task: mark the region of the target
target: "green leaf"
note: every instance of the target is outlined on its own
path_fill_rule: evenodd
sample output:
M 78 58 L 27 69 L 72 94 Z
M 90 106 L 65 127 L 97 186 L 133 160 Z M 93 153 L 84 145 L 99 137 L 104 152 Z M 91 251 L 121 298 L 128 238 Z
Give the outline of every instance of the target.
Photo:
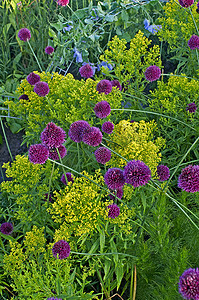
M 116 16 L 108 14 L 105 16 L 105 20 L 108 22 L 112 22 L 111 23 L 114 21 L 114 17 Z
M 123 278 L 124 273 L 123 270 L 123 265 L 124 264 L 120 263 L 116 266 L 115 274 L 116 272 L 117 286 L 117 290 L 119 289 L 121 282 Z
M 129 16 L 127 12 L 128 11 L 123 10 L 121 14 L 121 17 L 124 22 L 127 22 L 129 20 Z
M 102 230 L 100 233 L 100 251 L 102 254 L 104 249 L 105 243 L 105 232 Z

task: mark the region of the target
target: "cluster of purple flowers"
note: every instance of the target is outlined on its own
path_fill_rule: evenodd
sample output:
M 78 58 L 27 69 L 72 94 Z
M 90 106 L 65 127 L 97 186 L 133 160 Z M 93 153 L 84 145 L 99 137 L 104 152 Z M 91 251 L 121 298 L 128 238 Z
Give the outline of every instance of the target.
M 186 8 L 191 6 L 194 2 L 194 0 L 179 0 L 179 3 L 181 6 Z
M 195 35 L 192 35 L 190 39 L 188 41 L 188 45 L 191 50 L 198 49 L 199 49 L 199 36 Z
M 145 74 L 146 81 L 147 80 L 151 82 L 155 81 L 159 79 L 161 75 L 161 71 L 159 67 L 155 65 L 151 65 L 153 66 L 150 66 L 146 69 Z
M 195 166 L 189 165 L 188 166 L 184 168 L 178 178 L 178 187 L 185 191 L 193 193 L 195 192 L 199 192 L 199 165 L 193 165 Z
M 123 187 L 125 183 L 130 184 L 135 188 L 141 186 L 145 185 L 150 180 L 151 176 L 151 172 L 147 165 L 143 162 L 138 160 L 135 160 L 128 162 L 123 171 L 121 169 L 117 168 L 111 168 L 106 172 L 104 177 L 105 183 L 108 187 L 109 189 L 116 190 Z
M 180 275 L 178 286 L 179 292 L 183 297 L 184 299 L 191 300 L 199 300 L 199 272 L 198 268 L 194 269 L 190 268 L 186 270 L 185 270 L 181 276 Z
M 45 53 L 49 55 L 50 55 L 54 52 L 54 48 L 51 46 L 47 46 L 45 49 Z
M 42 97 L 46 96 L 49 92 L 49 87 L 47 83 L 45 82 L 40 81 L 40 76 L 38 75 L 33 72 L 29 74 L 26 79 L 27 79 L 28 83 L 34 86 L 34 91 L 38 96 Z M 27 95 L 21 95 L 19 98 L 29 100 L 25 98 L 24 97 L 28 97 Z M 22 96 L 23 96 L 23 98 L 21 98 Z
M 12 223 L 8 222 L 4 222 L 6 223 L 2 223 L 0 228 L 0 232 L 6 235 L 10 235 L 13 231 L 13 227 Z
M 50 158 L 54 160 L 58 160 L 59 158 L 59 154 L 62 159 L 67 153 L 65 146 L 61 145 L 65 142 L 66 134 L 63 129 L 56 125 L 52 122 L 49 122 L 46 127 L 41 134 L 40 139 L 41 137 L 42 144 L 39 144 L 31 145 L 29 149 L 29 158 L 32 163 L 37 164 L 44 164 L 48 158 Z
M 94 147 L 98 146 L 102 141 L 102 134 L 100 130 L 96 127 L 90 127 L 90 126 L 87 121 L 80 120 L 71 124 L 68 134 L 71 139 L 72 140 L 78 143 L 82 141 L 86 144 L 87 144 Z
M 194 103 L 189 103 L 186 108 L 186 110 L 190 112 L 190 113 L 194 113 L 197 109 L 197 107 L 195 103 L 193 102 Z
M 88 78 L 94 77 L 93 76 L 95 72 L 95 69 L 88 63 L 86 63 L 81 66 L 79 70 L 81 77 Z
M 70 252 L 71 250 L 69 245 L 65 240 L 61 240 L 57 242 L 53 245 L 52 252 L 52 253 L 54 257 L 59 259 L 63 259 L 67 258 L 70 254 Z
M 61 182 L 65 185 L 67 185 L 68 182 L 72 182 L 73 183 L 74 182 L 73 175 L 70 173 L 66 173 L 62 174 L 61 178 Z

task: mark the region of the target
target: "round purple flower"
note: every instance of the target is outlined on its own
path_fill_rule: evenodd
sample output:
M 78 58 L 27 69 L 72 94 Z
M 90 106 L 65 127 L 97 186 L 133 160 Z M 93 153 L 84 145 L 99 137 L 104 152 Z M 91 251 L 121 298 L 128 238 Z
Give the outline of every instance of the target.
M 23 94 L 19 97 L 19 101 L 20 99 L 25 100 L 29 100 L 29 99 L 28 95 L 24 94 Z
M 118 168 L 111 168 L 105 173 L 104 178 L 106 186 L 107 185 L 109 189 L 116 190 L 120 188 L 125 184 L 125 180 L 124 175 L 122 170 Z
M 124 169 L 124 174 L 125 182 L 129 184 L 133 185 L 134 188 L 145 185 L 150 180 L 151 176 L 151 172 L 147 165 L 143 162 L 138 160 L 134 160 L 129 162 L 128 163 Z
M 45 82 L 40 82 L 42 81 L 38 82 L 37 82 L 34 87 L 34 91 L 38 96 L 42 97 L 46 96 L 49 92 L 49 87 L 47 83 Z
M 111 81 L 112 87 L 116 86 L 121 92 L 122 88 L 122 87 L 119 81 L 117 80 L 113 80 Z
M 6 222 L 4 223 L 2 223 L 0 229 L 1 233 L 5 234 L 6 235 L 10 235 L 13 231 L 13 227 L 12 223 Z
M 40 76 L 39 75 L 34 73 L 35 72 L 33 72 L 29 74 L 26 79 L 27 79 L 28 83 L 32 85 L 34 85 L 40 81 Z
M 184 168 L 179 176 L 178 181 L 178 187 L 185 191 L 193 193 L 199 191 L 199 165 L 193 165 L 195 166 L 189 165 L 188 166 Z
M 163 181 L 167 180 L 170 176 L 170 172 L 168 167 L 164 165 L 160 165 L 158 166 L 157 167 L 157 171 L 158 179 L 159 181 Z
M 57 152 L 58 149 L 61 158 L 64 158 L 66 156 L 67 152 L 66 148 L 64 147 L 66 146 L 60 145 L 59 147 L 51 149 L 53 148 L 50 148 L 49 151 L 49 158 L 53 160 L 59 160 L 59 156 Z
M 19 39 L 23 41 L 29 41 L 31 37 L 31 33 L 30 30 L 27 29 L 27 28 L 23 28 L 19 30 L 18 35 Z
M 70 248 L 69 244 L 65 241 L 63 240 L 61 240 L 57 242 L 53 245 L 52 252 L 54 257 L 57 258 L 57 254 L 58 254 L 58 258 L 60 259 L 64 259 L 68 257 L 70 253 Z
M 194 2 L 194 0 L 179 0 L 179 4 L 183 7 L 187 7 L 186 8 L 191 6 Z
M 108 134 L 111 134 L 113 132 L 114 128 L 114 124 L 112 122 L 108 121 L 102 124 L 102 131 Z
M 87 64 L 83 65 L 83 66 L 79 68 L 79 70 L 81 77 L 88 78 L 92 77 L 94 74 L 92 67 L 88 64 Z
M 44 198 L 43 200 L 46 201 L 48 200 L 48 193 L 45 193 Z M 49 202 L 52 202 L 52 196 L 53 195 L 49 194 Z
M 49 122 L 46 127 L 41 134 L 40 138 L 41 138 L 42 143 L 49 148 L 56 148 L 62 145 L 65 141 L 66 134 L 64 130 L 60 127 L 56 125 L 52 122 Z
M 199 0 L 197 3 L 197 9 L 199 9 Z
M 104 164 L 110 160 L 111 158 L 111 151 L 105 147 L 101 147 L 97 149 L 94 153 L 95 156 L 98 163 Z
M 82 141 L 82 135 L 85 130 L 90 128 L 90 124 L 89 126 L 88 122 L 82 120 L 78 120 L 80 121 L 77 121 L 71 124 L 70 128 L 69 129 L 68 135 L 71 139 L 72 140 L 78 143 Z
M 191 50 L 193 50 L 197 48 L 198 50 L 199 48 L 199 37 L 196 35 L 192 35 L 190 39 L 188 41 L 188 45 Z
M 73 183 L 74 181 L 73 177 L 71 173 L 64 173 L 66 174 L 62 174 L 61 181 L 64 185 L 67 185 L 66 179 L 67 177 L 67 179 L 68 182 L 72 182 Z M 66 175 L 66 178 L 65 177 Z
M 118 188 L 117 190 L 113 191 L 114 195 L 116 191 L 116 198 L 117 196 L 120 200 L 123 196 L 123 188 Z M 109 194 L 109 198 L 112 200 L 115 200 L 115 197 L 111 194 Z
M 112 204 L 107 207 L 109 209 L 108 213 L 108 217 L 109 217 L 113 219 L 114 219 L 119 216 L 120 212 L 120 208 L 115 204 Z
M 99 93 L 103 93 L 108 94 L 112 91 L 112 86 L 111 81 L 104 79 L 102 80 L 98 83 L 96 88 Z
M 34 144 L 36 145 L 31 145 L 29 149 L 29 159 L 32 163 L 37 164 L 44 164 L 48 158 L 49 154 L 49 151 L 45 145 L 39 144 Z
M 102 119 L 103 118 L 105 118 L 110 114 L 111 110 L 110 104 L 106 101 L 103 101 L 99 102 L 95 105 L 94 110 L 96 116 Z
M 49 55 L 50 55 L 54 52 L 54 48 L 51 46 L 47 46 L 45 49 L 45 53 Z
M 96 147 L 99 146 L 99 145 L 102 141 L 102 136 L 103 136 L 99 128 L 95 127 L 91 127 L 89 128 L 83 132 L 82 137 L 82 141 L 86 144 L 90 146 Z
M 178 285 L 179 291 L 179 293 L 182 295 L 184 299 L 191 300 L 199 300 L 199 272 L 198 268 L 194 269 L 190 268 L 186 270 L 185 270 L 181 276 L 180 276 Z
M 186 108 L 186 110 L 190 112 L 190 113 L 194 113 L 196 111 L 197 107 L 195 103 L 193 102 L 194 103 L 189 103 Z
M 159 79 L 161 75 L 161 71 L 159 67 L 155 65 L 151 65 L 153 66 L 150 66 L 146 69 L 145 74 L 146 81 L 147 80 L 152 82 L 155 81 Z

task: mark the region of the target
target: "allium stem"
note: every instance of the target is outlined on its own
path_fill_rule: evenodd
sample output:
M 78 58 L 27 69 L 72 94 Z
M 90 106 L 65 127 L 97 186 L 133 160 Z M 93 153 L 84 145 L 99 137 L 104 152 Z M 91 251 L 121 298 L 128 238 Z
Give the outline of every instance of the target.
M 27 39 L 27 42 L 31 50 L 33 55 L 35 58 L 41 72 L 43 72 L 43 71 L 40 64 L 34 51 L 29 41 Z
M 150 111 L 141 110 L 127 109 L 111 109 L 111 111 L 129 111 L 136 112 L 145 113 L 152 114 L 160 116 L 171 119 L 183 124 L 188 127 L 195 131 L 197 131 L 196 129 L 192 127 L 180 120 L 173 117 L 172 117 L 162 114 Z
M 60 161 L 62 165 L 62 168 L 63 172 L 66 182 L 66 184 L 68 184 L 68 180 L 64 169 L 63 166 L 63 164 L 61 156 L 57 147 L 56 150 L 58 154 Z
M 104 144 L 102 142 L 101 145 L 105 147 L 111 151 L 112 152 L 119 156 L 119 157 L 123 159 L 128 163 L 129 161 L 125 158 L 113 150 Z
M 198 35 L 199 35 L 199 31 L 196 23 L 191 10 L 189 6 L 189 11 L 190 13 L 195 27 Z
M 2 123 L 2 119 L 0 116 L 0 121 L 3 133 L 4 137 L 7 147 L 9 153 L 12 160 L 13 162 L 13 157 L 10 149 L 6 135 L 4 128 L 3 121 Z
M 161 76 L 168 76 L 181 77 L 187 78 L 193 80 L 199 81 L 199 79 L 191 77 L 181 75 L 173 74 L 161 74 Z

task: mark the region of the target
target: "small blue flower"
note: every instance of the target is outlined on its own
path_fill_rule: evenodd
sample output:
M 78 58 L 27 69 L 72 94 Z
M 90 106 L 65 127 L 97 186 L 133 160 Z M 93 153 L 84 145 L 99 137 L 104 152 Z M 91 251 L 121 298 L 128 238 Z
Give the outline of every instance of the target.
M 104 61 L 103 61 L 99 64 L 97 64 L 97 71 L 101 71 L 99 70 L 103 67 L 110 70 L 110 72 L 113 68 L 113 66 L 111 64 Z
M 67 30 L 68 33 L 73 27 L 74 26 L 68 25 L 64 27 L 63 30 L 64 34 Z
M 82 63 L 83 62 L 82 55 L 76 48 L 73 49 L 74 53 L 73 58 L 77 58 L 76 59 L 77 64 L 78 62 Z
M 153 34 L 157 33 L 161 28 L 162 30 L 162 26 L 160 25 L 154 25 L 156 24 L 150 25 L 150 24 L 149 20 L 145 19 L 144 22 L 144 28 Z

